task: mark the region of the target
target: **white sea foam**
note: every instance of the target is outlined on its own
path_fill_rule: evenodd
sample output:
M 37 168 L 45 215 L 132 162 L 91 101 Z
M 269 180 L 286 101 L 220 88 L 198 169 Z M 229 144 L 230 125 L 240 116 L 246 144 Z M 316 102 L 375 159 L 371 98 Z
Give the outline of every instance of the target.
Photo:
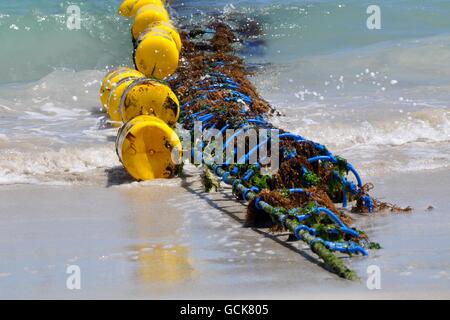
M 105 170 L 120 165 L 112 145 L 110 144 L 104 146 L 94 147 L 78 148 L 70 147 L 57 150 L 51 150 L 40 152 L 33 151 L 3 150 L 0 156 L 0 184 L 25 183 L 45 183 L 58 184 L 62 183 L 87 182 L 94 180 L 99 175 L 103 176 Z
M 386 146 L 393 145 L 397 146 L 415 142 L 450 142 L 450 112 L 442 109 L 428 109 L 410 113 L 408 116 L 398 120 L 394 117 L 373 121 L 363 120 L 360 122 L 344 122 L 340 121 L 330 122 L 326 120 L 322 123 L 312 122 L 314 120 L 302 121 L 304 125 L 293 129 L 294 133 L 302 134 L 315 139 L 323 143 L 335 145 L 343 148 L 358 145 L 377 145 Z M 280 118 L 279 123 L 283 123 L 283 118 Z M 292 122 L 288 127 L 293 127 Z
M 429 108 L 398 116 L 391 113 L 383 114 L 377 117 L 367 114 L 362 110 L 352 113 L 353 120 L 337 119 L 330 121 L 330 116 L 319 115 L 323 120 L 318 123 L 301 120 L 302 116 L 288 114 L 288 120 L 284 117 L 275 118 L 274 122 L 280 126 L 314 141 L 321 143 L 329 147 L 332 152 L 343 156 L 355 165 L 362 173 L 375 175 L 391 171 L 419 171 L 445 168 L 450 166 L 450 112 L 445 109 Z
M 269 67 L 253 79 L 264 97 L 288 116 L 271 119 L 276 125 L 326 145 L 334 152 L 345 156 L 360 169 L 375 174 L 388 170 L 422 170 L 443 168 L 449 166 L 450 132 L 448 101 L 450 84 L 448 68 L 442 68 L 450 63 L 450 50 L 441 44 L 450 44 L 450 36 L 425 38 L 418 42 L 403 40 L 398 47 L 388 43 L 384 43 L 327 55 L 303 56 L 292 62 Z M 0 156 L 0 183 L 22 182 L 39 183 L 52 181 L 56 183 L 82 180 L 89 176 L 86 172 L 95 171 L 98 176 L 103 169 L 120 164 L 115 156 L 113 141 L 117 129 L 106 129 L 103 115 L 99 113 L 98 89 L 104 72 L 91 70 L 77 72 L 66 69 L 57 69 L 34 83 L 0 86 L 0 145 L 2 152 Z
M 447 66 L 450 62 L 450 51 L 445 44 L 450 43 L 450 35 L 441 35 L 435 37 L 425 38 L 420 41 L 400 40 L 397 45 L 387 42 L 330 54 L 299 57 L 297 61 L 269 66 L 256 76 L 254 80 L 260 92 L 267 99 L 286 116 L 271 119 L 277 126 L 296 133 L 327 146 L 335 153 L 343 155 L 365 173 L 378 174 L 389 171 L 419 171 L 450 167 L 450 111 L 448 103 L 450 99 L 450 79 Z

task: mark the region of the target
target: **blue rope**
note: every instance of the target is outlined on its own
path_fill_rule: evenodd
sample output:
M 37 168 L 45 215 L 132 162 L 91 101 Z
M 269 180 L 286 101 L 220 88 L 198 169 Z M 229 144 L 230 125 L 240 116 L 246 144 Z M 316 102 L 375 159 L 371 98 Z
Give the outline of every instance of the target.
M 228 97 L 223 100 L 228 101 L 234 101 L 237 97 L 249 104 L 253 103 L 251 97 L 237 90 L 241 85 L 222 72 L 210 72 L 210 78 L 197 83 L 202 84 L 209 82 L 213 83 L 207 87 L 193 86 L 192 90 L 215 92 L 219 89 L 229 89 L 233 97 Z M 341 179 L 343 191 L 343 206 L 345 209 L 348 205 L 348 191 L 352 194 L 357 194 L 359 189 L 361 189 L 363 184 L 360 176 L 356 169 L 351 164 L 347 164 L 347 168 L 355 177 L 357 182 L 357 186 L 344 177 Z M 336 165 L 337 159 L 327 149 L 324 145 L 311 141 L 317 150 L 325 154 L 307 159 L 310 164 L 318 161 L 328 161 Z M 207 123 L 214 118 L 214 114 L 202 114 L 206 111 L 199 111 L 189 117 Z M 270 140 L 267 139 L 245 154 L 238 162 L 248 161 L 251 155 L 259 149 L 264 144 Z M 298 141 L 307 141 L 306 139 L 298 135 L 290 133 L 279 134 L 279 138 L 289 138 Z M 373 212 L 374 208 L 373 199 L 369 196 L 364 196 L 362 199 L 369 212 Z M 263 126 L 271 125 L 263 119 L 248 119 L 247 123 L 255 124 Z M 207 94 L 203 94 L 198 97 L 182 105 L 181 108 L 183 109 L 195 102 L 207 98 Z M 238 134 L 242 133 L 246 129 L 241 129 L 229 138 L 224 145 L 224 151 Z M 284 157 L 288 160 L 296 156 L 296 152 L 291 152 Z M 215 66 L 221 66 L 225 65 L 223 61 L 216 61 Z M 222 134 L 230 126 L 228 124 L 220 130 Z M 305 174 L 307 172 L 306 168 L 303 168 Z M 250 180 L 251 175 L 245 177 Z M 349 230 L 350 234 L 353 232 Z M 226 160 L 227 164 L 229 159 Z M 215 128 L 214 124 L 212 127 Z
M 356 170 L 351 164 L 347 164 L 348 171 L 349 169 L 354 175 L 357 181 L 359 189 L 360 188 L 361 188 L 363 184 L 359 174 Z
M 291 188 L 293 189 L 289 189 L 289 191 L 291 194 L 298 193 L 305 193 L 305 190 L 301 188 Z
M 244 175 L 242 179 L 244 182 L 248 182 L 255 173 L 254 170 L 250 169 L 244 174 Z
M 305 215 L 300 215 L 296 216 L 297 221 L 301 223 L 302 222 L 312 217 L 310 214 L 303 214 Z
M 280 140 L 281 139 L 285 138 L 290 139 L 292 139 L 298 142 L 301 141 L 307 141 L 301 136 L 296 134 L 288 133 L 283 133 L 278 136 Z
M 254 187 L 248 188 L 246 188 L 243 194 L 243 197 L 245 201 L 249 201 L 248 194 L 251 192 L 255 193 L 259 193 L 260 191 L 258 187 L 252 186 Z
M 313 228 L 309 227 L 305 225 L 299 225 L 295 228 L 294 233 L 295 237 L 299 240 L 302 240 L 302 238 L 300 234 L 300 231 L 304 230 L 308 232 L 311 235 L 315 236 L 317 233 L 317 231 Z
M 357 237 L 359 236 L 359 232 L 350 228 L 344 224 L 338 216 L 328 209 L 324 207 L 320 207 L 315 210 L 315 213 L 319 214 L 322 212 L 328 215 L 331 219 L 333 221 L 338 225 L 344 233 L 348 234 L 353 237 Z
M 209 79 L 199 82 L 190 89 L 198 91 L 216 92 L 220 90 L 227 90 L 230 95 L 224 98 L 225 102 L 241 100 L 249 106 L 253 101 L 251 97 L 239 91 L 240 84 L 221 72 L 211 72 Z M 320 214 L 325 213 L 328 218 L 340 228 L 326 230 L 326 232 L 338 235 L 340 231 L 352 237 L 359 237 L 359 232 L 347 226 L 335 213 L 324 207 L 315 207 L 311 213 L 294 216 L 300 224 L 294 230 L 294 234 L 299 240 L 303 230 L 314 237 L 318 234 L 317 230 L 302 223 L 315 214 L 322 218 Z M 241 183 L 248 183 L 255 173 L 253 169 L 247 170 L 241 179 L 230 178 L 231 175 L 237 176 L 240 169 L 236 166 L 229 171 L 225 170 L 223 165 L 213 165 L 214 173 L 221 178 L 227 184 L 232 184 L 234 191 L 239 187 L 242 192 L 242 198 L 248 202 L 250 193 L 258 194 L 260 190 L 256 186 L 246 187 Z M 283 133 L 278 135 L 278 139 L 292 139 L 298 142 L 311 142 L 320 155 L 307 159 L 310 164 L 320 161 L 329 162 L 337 164 L 338 160 L 324 145 L 308 140 L 299 135 L 290 133 Z M 345 177 L 340 177 L 338 171 L 333 174 L 342 183 L 343 193 L 343 206 L 348 207 L 348 193 L 357 194 L 363 185 L 359 174 L 351 164 L 347 163 L 347 169 L 356 177 L 357 185 L 350 181 Z M 360 253 L 367 256 L 366 250 L 352 241 L 342 242 L 326 241 L 317 237 L 310 242 L 311 246 L 316 242 L 322 242 L 329 250 L 350 253 Z M 268 126 L 273 126 L 262 118 L 247 119 L 231 137 L 226 140 L 223 151 L 240 134 L 251 128 L 249 125 Z M 288 214 L 280 214 L 281 208 L 272 208 L 280 223 L 284 226 L 289 215 L 294 215 L 305 209 L 297 208 L 289 210 Z M 214 114 L 201 110 L 190 117 L 207 123 L 214 118 Z M 248 152 L 237 162 L 247 161 L 253 153 L 257 151 L 262 145 L 270 141 L 269 137 Z M 261 197 L 255 196 L 255 208 L 259 210 L 268 210 L 270 205 L 262 201 Z M 366 207 L 372 212 L 374 205 L 372 198 L 365 194 L 361 199 Z M 182 105 L 182 109 L 197 101 L 207 98 L 209 94 L 205 93 Z M 306 192 L 301 188 L 293 188 L 288 190 L 292 194 Z M 290 159 L 296 156 L 296 152 L 292 151 L 284 157 Z M 225 66 L 224 61 L 216 61 L 214 66 Z M 223 133 L 231 125 L 227 124 L 219 131 Z M 303 175 L 309 171 L 302 167 Z M 210 127 L 216 129 L 216 123 Z M 219 171 L 224 173 L 220 176 Z
M 361 200 L 365 203 L 364 204 L 370 213 L 372 213 L 374 209 L 374 205 L 373 200 L 370 196 L 366 195 L 362 197 L 361 196 Z
M 334 164 L 337 163 L 337 159 L 335 157 L 331 156 L 317 156 L 315 157 L 309 158 L 308 161 L 309 163 L 313 163 L 319 161 L 328 161 L 334 163 Z
M 336 242 L 326 241 L 318 237 L 309 242 L 310 246 L 313 246 L 314 243 L 319 242 L 326 246 L 329 250 L 336 251 L 346 253 L 355 254 L 359 253 L 365 256 L 369 255 L 368 254 L 366 250 L 352 241 L 344 242 Z
M 309 242 L 311 247 L 315 242 L 320 242 L 330 250 L 351 254 L 362 254 L 366 256 L 368 255 L 367 251 L 362 247 L 351 241 L 343 242 L 338 242 L 326 241 L 318 237 Z M 341 229 L 341 231 L 355 237 L 360 235 L 357 231 L 349 228 L 332 212 L 326 208 L 321 207 L 316 209 L 314 213 L 318 214 L 322 212 L 326 213 Z M 310 235 L 316 236 L 318 231 L 313 228 L 300 223 L 294 230 L 294 234 L 298 240 L 302 240 L 300 232 L 303 230 L 307 231 Z M 248 196 L 250 192 L 260 193 L 259 189 L 255 187 L 245 188 L 243 194 L 243 199 L 247 201 L 249 200 Z M 311 214 L 305 214 L 296 216 L 297 221 L 301 223 L 311 217 Z M 255 208 L 259 210 L 263 210 L 261 206 L 262 201 L 261 197 L 255 197 Z M 221 177 L 225 183 L 230 184 L 228 180 L 230 172 L 223 170 L 225 171 Z M 286 215 L 280 215 L 279 220 L 282 225 L 285 226 L 287 217 Z M 240 179 L 235 179 L 232 184 L 234 189 L 242 182 Z M 214 172 L 219 176 L 218 170 L 223 168 L 219 166 L 215 165 Z M 289 189 L 294 192 L 302 192 L 302 189 L 299 188 Z M 332 230 L 328 230 L 329 233 L 336 233 L 339 231 L 334 229 Z M 275 208 L 275 209 L 278 214 L 282 208 Z M 288 212 L 291 214 L 294 209 Z

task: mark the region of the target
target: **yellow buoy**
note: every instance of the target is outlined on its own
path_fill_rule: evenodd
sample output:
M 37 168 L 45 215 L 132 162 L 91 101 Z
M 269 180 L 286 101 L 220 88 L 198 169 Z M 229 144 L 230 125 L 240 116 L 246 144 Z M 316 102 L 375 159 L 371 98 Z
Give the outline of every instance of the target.
M 179 101 L 169 86 L 154 80 L 148 79 L 138 79 L 127 87 L 122 94 L 118 110 L 112 110 L 112 108 L 108 111 L 119 113 L 121 121 L 125 122 L 139 115 L 151 115 L 159 118 L 170 126 L 174 126 L 179 118 L 180 112 Z
M 124 81 L 119 81 L 113 90 L 111 90 L 107 104 L 107 112 L 111 120 L 117 123 L 122 123 L 122 118 L 120 112 L 120 104 L 122 96 L 125 90 L 132 84 L 135 79 L 124 79 Z
M 119 14 L 126 17 L 130 17 L 132 16 L 131 13 L 134 6 L 139 0 L 126 0 L 122 2 L 122 3 L 119 7 L 118 12 Z
M 182 152 L 182 148 L 180 140 L 175 132 L 165 123 L 161 120 L 153 116 L 142 115 L 135 118 L 122 126 L 118 134 L 116 142 L 116 151 L 120 160 L 130 175 L 137 180 L 150 180 L 160 178 L 172 178 L 176 173 L 178 159 L 181 159 Z
M 122 2 L 123 3 L 119 6 L 118 13 L 121 15 L 127 17 L 131 17 L 135 16 L 137 11 L 142 7 L 146 5 L 151 4 L 158 5 L 162 7 L 166 4 L 164 0 L 126 0 Z
M 110 79 L 119 74 L 128 70 L 130 68 L 124 67 L 119 67 L 119 68 L 112 70 L 107 73 L 103 79 L 100 89 L 100 98 L 102 106 L 105 107 L 106 103 L 107 102 L 110 90 L 110 82 L 109 84 Z
M 153 23 L 160 21 L 170 21 L 170 17 L 166 9 L 163 7 L 156 5 L 149 4 L 142 7 L 137 11 L 136 16 L 134 22 L 132 26 L 132 34 L 134 39 L 138 39 L 139 35 Z
M 126 67 L 121 67 L 111 71 L 104 77 L 100 90 L 100 98 L 102 106 L 107 109 L 108 107 L 108 101 L 111 91 L 116 85 L 120 81 L 124 79 L 134 79 L 144 77 L 142 73 L 136 70 Z
M 162 30 L 168 32 L 174 41 L 176 45 L 179 52 L 181 52 L 182 47 L 182 43 L 181 38 L 176 28 L 172 23 L 171 21 L 159 21 L 150 25 L 146 30 L 142 32 L 138 39 L 137 44 L 137 45 L 145 39 L 148 35 L 150 33 L 153 31 L 160 31 Z
M 164 5 L 163 1 L 159 0 L 138 0 L 133 7 L 131 12 L 131 16 L 135 16 L 139 10 L 140 9 L 145 6 L 148 5 L 154 5 L 162 7 L 164 7 Z
M 175 42 L 168 32 L 163 30 L 157 30 L 155 31 L 150 31 L 137 47 L 135 53 L 135 62 L 137 69 L 148 77 L 151 77 L 159 79 L 163 79 L 173 74 L 177 70 L 179 59 L 179 52 Z

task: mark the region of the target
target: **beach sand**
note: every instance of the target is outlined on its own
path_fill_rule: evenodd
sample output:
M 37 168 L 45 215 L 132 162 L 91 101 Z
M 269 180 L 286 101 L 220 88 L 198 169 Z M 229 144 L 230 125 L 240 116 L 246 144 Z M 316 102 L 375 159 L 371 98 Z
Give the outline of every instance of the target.
M 229 190 L 208 194 L 203 193 L 199 182 L 197 169 L 189 167 L 184 178 L 143 183 L 131 183 L 119 169 L 113 174 L 105 175 L 105 186 L 97 185 L 48 186 L 30 185 L 0 186 L 0 298 L 67 299 L 131 298 L 136 299 L 192 298 L 196 299 L 243 298 L 287 299 L 318 298 L 344 299 L 419 298 L 450 298 L 450 258 L 449 237 L 450 221 L 448 197 L 449 171 L 444 171 L 404 174 L 373 179 L 377 186 L 375 195 L 416 208 L 411 214 L 381 214 L 370 217 L 357 217 L 356 223 L 368 231 L 373 241 L 381 242 L 383 250 L 371 252 L 369 257 L 355 257 L 348 262 L 361 276 L 361 282 L 348 282 L 325 270 L 308 248 L 300 242 L 286 242 L 286 235 L 275 236 L 266 230 L 254 230 L 242 227 L 245 207 L 230 196 Z M 381 290 L 369 290 L 366 286 L 366 267 L 374 264 L 381 268 Z M 71 264 L 81 268 L 81 290 L 68 290 L 66 269 Z M 427 210 L 430 205 L 435 209 Z

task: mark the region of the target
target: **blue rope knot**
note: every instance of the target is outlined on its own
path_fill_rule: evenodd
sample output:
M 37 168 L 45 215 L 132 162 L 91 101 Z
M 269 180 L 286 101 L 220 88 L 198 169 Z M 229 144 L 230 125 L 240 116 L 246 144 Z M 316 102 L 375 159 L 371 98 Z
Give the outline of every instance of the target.
M 344 253 L 356 254 L 359 253 L 365 256 L 369 255 L 368 254 L 366 250 L 362 247 L 351 241 L 347 242 L 336 242 L 326 241 L 322 239 L 317 237 L 309 242 L 310 247 L 312 248 L 314 244 L 318 242 L 322 243 L 325 247 L 332 251 L 336 251 Z
M 246 188 L 243 194 L 243 197 L 245 201 L 249 201 L 248 196 L 249 193 L 251 192 L 255 193 L 259 193 L 260 191 L 258 187 L 252 186 L 254 187 L 248 188 Z
M 259 187 L 255 186 L 252 186 L 250 189 L 255 193 L 260 193 L 260 191 L 261 191 Z
M 353 237 L 359 237 L 359 232 L 358 232 L 355 230 L 346 226 L 342 227 L 341 226 L 341 230 L 345 233 Z
M 356 194 L 358 192 L 358 188 L 357 187 L 353 182 L 349 181 L 347 181 L 347 186 L 352 194 Z
M 324 241 L 324 245 L 328 248 L 333 251 L 336 251 L 344 253 L 348 253 L 353 254 L 360 253 L 365 256 L 369 255 L 368 254 L 366 250 L 360 246 L 351 241 L 346 243 L 340 242 L 334 242 Z
M 364 256 L 368 256 L 368 252 L 362 247 L 351 241 L 349 241 L 349 245 L 348 249 L 350 253 L 360 253 Z
M 294 229 L 294 234 L 295 236 L 298 240 L 302 240 L 302 238 L 300 234 L 301 231 L 307 231 L 310 235 L 314 235 L 313 236 L 317 234 L 317 231 L 313 228 L 311 228 L 305 225 L 299 225 Z
M 366 196 L 361 197 L 361 199 L 364 203 L 370 214 L 371 213 L 372 213 L 374 209 L 374 205 L 373 200 L 370 196 L 366 195 Z
M 323 212 L 334 222 L 340 227 L 343 232 L 348 234 L 353 237 L 357 237 L 359 236 L 359 232 L 346 226 L 338 216 L 334 213 L 328 209 L 324 207 L 320 207 L 315 209 L 315 213 L 319 215 L 322 211 Z
M 302 240 L 302 236 L 300 235 L 300 231 L 303 230 L 302 225 L 297 226 L 294 230 L 294 235 L 298 240 Z

